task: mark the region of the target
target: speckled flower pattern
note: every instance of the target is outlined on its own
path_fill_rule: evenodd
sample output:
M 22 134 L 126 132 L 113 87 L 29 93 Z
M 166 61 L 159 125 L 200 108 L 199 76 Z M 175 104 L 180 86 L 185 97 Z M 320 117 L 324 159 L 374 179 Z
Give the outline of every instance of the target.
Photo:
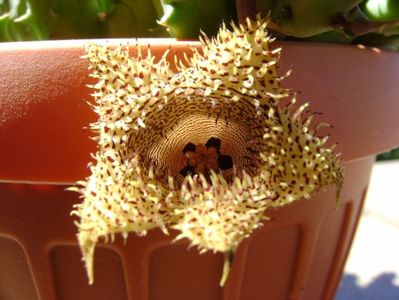
M 266 210 L 271 207 L 279 207 L 303 198 L 325 186 L 335 184 L 339 195 L 343 177 L 340 160 L 331 147 L 326 146 L 327 138 L 318 136 L 318 129 L 324 125 L 312 122 L 313 115 L 306 105 L 296 105 L 294 95 L 280 85 L 286 75 L 279 74 L 278 65 L 281 49 L 273 47 L 272 39 L 266 31 L 267 21 L 259 19 L 228 29 L 223 25 L 215 39 L 202 38 L 200 48 L 192 49 L 184 60 L 169 60 L 170 52 L 157 59 L 143 46 L 134 57 L 130 56 L 128 47 L 111 48 L 93 44 L 88 45 L 86 58 L 90 63 L 91 75 L 97 82 L 92 86 L 95 102 L 93 108 L 99 120 L 91 126 L 98 146 L 89 177 L 73 188 L 81 194 L 83 201 L 74 208 L 73 214 L 78 216 L 78 237 L 90 282 L 94 281 L 93 260 L 95 246 L 100 238 L 107 239 L 120 232 L 125 239 L 130 232 L 142 235 L 152 228 L 159 228 L 166 233 L 173 229 L 178 231 L 176 239 L 186 239 L 201 251 L 224 252 L 230 259 L 243 239 L 247 238 L 266 218 Z M 210 140 L 219 142 L 215 145 L 206 145 Z

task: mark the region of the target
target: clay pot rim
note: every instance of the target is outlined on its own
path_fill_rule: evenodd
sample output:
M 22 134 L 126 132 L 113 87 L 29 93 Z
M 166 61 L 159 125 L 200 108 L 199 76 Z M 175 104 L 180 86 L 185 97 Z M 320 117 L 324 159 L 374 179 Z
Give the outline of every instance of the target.
M 113 46 L 120 45 L 124 46 L 147 45 L 167 45 L 196 47 L 200 45 L 199 40 L 195 39 L 158 38 L 106 38 L 95 39 L 81 39 L 59 40 L 27 41 L 0 42 L 0 51 L 36 50 L 74 48 L 81 48 L 84 44 L 94 43 L 102 45 L 109 45 Z M 370 47 L 362 45 L 347 44 L 299 41 L 290 41 L 276 40 L 273 43 L 276 47 L 285 46 L 293 47 L 292 46 L 319 48 L 354 49 L 367 49 L 379 53 L 398 55 L 398 52 L 388 49 L 381 49 L 377 47 Z
M 193 40 L 178 40 L 174 38 L 111 38 L 107 39 L 82 39 L 60 40 L 31 41 L 10 42 L 6 42 L 0 43 L 0 50 L 12 51 L 25 50 L 41 50 L 73 48 L 81 49 L 84 44 L 94 43 L 104 45 L 125 45 L 134 46 L 138 44 L 141 45 L 165 45 L 169 46 L 170 44 L 186 46 L 193 46 L 198 45 L 199 41 Z

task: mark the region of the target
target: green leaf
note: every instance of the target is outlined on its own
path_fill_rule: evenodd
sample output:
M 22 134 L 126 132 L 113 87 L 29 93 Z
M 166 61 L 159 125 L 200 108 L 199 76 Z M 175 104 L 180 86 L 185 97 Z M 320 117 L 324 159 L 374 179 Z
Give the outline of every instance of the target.
M 371 21 L 388 21 L 399 20 L 399 0 L 368 0 L 361 3 L 361 7 L 363 11 Z
M 216 1 L 212 0 L 161 0 L 164 14 L 159 23 L 162 25 L 167 27 L 170 34 L 175 37 L 180 38 L 198 38 L 201 31 L 208 35 L 212 35 L 216 34 L 223 21 L 227 23 L 236 19 L 235 2 L 234 0 L 220 0 Z
M 125 37 L 151 37 L 168 36 L 166 30 L 157 23 L 157 19 L 161 14 L 161 6 L 159 0 L 62 0 L 0 0 L 0 41 L 38 40 L 51 39 L 94 38 Z

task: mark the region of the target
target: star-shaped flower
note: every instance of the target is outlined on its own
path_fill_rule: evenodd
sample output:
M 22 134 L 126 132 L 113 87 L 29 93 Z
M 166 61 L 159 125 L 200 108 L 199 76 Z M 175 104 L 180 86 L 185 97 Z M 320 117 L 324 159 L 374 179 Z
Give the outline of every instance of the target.
M 272 40 L 267 34 L 265 21 L 259 19 L 229 30 L 223 26 L 215 39 L 203 38 L 200 51 L 193 49 L 193 55 L 171 66 L 167 59 L 167 54 L 157 61 L 150 51 L 145 56 L 139 51 L 136 57 L 130 57 L 128 49 L 120 47 L 113 50 L 103 46 L 89 45 L 86 58 L 90 61 L 92 75 L 98 81 L 93 87 L 96 104 L 94 109 L 100 119 L 91 127 L 97 134 L 98 151 L 94 156 L 95 162 L 91 167 L 91 175 L 76 188 L 82 195 L 84 201 L 75 207 L 74 214 L 80 217 L 78 237 L 90 280 L 93 283 L 93 262 L 94 248 L 100 237 L 106 238 L 120 232 L 125 239 L 130 231 L 142 235 L 156 226 L 166 232 L 172 228 L 181 232 L 176 239 L 186 238 L 201 251 L 219 251 L 225 253 L 226 259 L 224 282 L 231 259 L 240 242 L 261 225 L 268 207 L 279 207 L 305 197 L 324 186 L 335 184 L 339 192 L 343 178 L 339 158 L 325 144 L 327 138 L 317 137 L 318 126 L 311 126 L 312 114 L 304 112 L 306 105 L 296 108 L 294 99 L 287 105 L 282 105 L 279 100 L 289 97 L 290 93 L 281 87 L 282 76 L 276 71 L 281 49 L 270 48 Z

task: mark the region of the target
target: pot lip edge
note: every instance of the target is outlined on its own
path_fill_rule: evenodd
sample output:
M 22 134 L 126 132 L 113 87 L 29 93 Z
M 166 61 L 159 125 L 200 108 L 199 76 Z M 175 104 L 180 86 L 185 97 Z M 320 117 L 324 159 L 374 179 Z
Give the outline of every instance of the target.
M 95 38 L 91 39 L 79 39 L 57 40 L 31 41 L 0 42 L 0 52 L 6 51 L 47 50 L 58 49 L 63 50 L 68 49 L 78 49 L 92 43 L 103 45 L 118 46 L 130 46 L 137 45 L 144 46 L 148 45 L 161 46 L 196 47 L 200 46 L 201 42 L 195 39 L 158 38 L 104 38 L 98 39 Z M 349 44 L 326 43 L 318 42 L 290 41 L 276 40 L 271 44 L 276 47 L 329 49 L 336 49 L 353 51 L 368 50 L 369 53 L 378 54 L 382 54 L 399 55 L 399 52 L 391 50 L 365 46 Z
M 199 41 L 193 40 L 178 40 L 174 38 L 107 38 L 103 39 L 80 39 L 58 40 L 32 41 L 3 42 L 0 43 L 0 51 L 16 51 L 23 50 L 21 51 L 32 50 L 32 51 L 39 50 L 63 50 L 73 48 L 81 48 L 86 45 L 95 43 L 95 44 L 115 46 L 119 45 L 124 46 L 140 45 L 143 46 L 148 45 L 167 46 L 171 45 L 184 46 L 192 46 L 199 45 Z

